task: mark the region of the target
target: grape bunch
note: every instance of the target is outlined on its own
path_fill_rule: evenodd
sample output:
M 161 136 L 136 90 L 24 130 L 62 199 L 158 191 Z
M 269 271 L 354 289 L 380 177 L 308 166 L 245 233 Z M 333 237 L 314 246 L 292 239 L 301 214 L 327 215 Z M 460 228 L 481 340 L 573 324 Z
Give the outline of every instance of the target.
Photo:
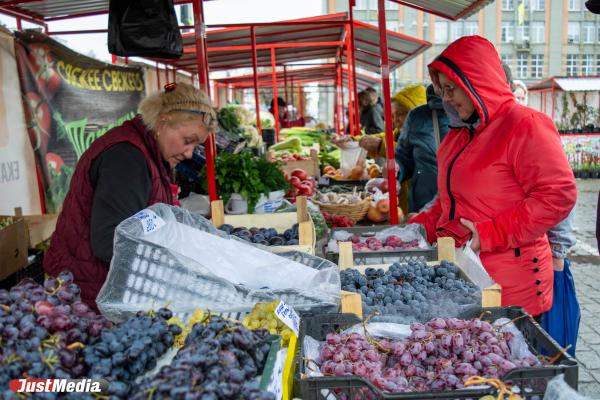
M 134 389 L 131 398 L 135 400 L 151 399 L 195 399 L 212 400 L 225 399 L 270 400 L 275 398 L 273 394 L 258 389 L 258 378 L 264 367 L 270 347 L 268 339 L 269 332 L 265 330 L 249 330 L 240 324 L 215 316 L 211 316 L 195 324 L 187 336 L 184 347 L 179 350 L 170 365 L 163 367 L 155 376 L 142 380 Z
M 166 321 L 172 318 L 172 312 L 164 307 L 155 312 L 146 313 L 140 311 L 133 317 L 111 329 L 102 331 L 98 342 L 83 349 L 83 356 L 85 364 L 88 368 L 90 378 L 106 378 L 109 382 L 109 393 L 114 396 L 125 398 L 128 394 L 130 381 L 155 367 L 158 359 L 174 344 L 174 337 L 180 334 L 182 330 L 178 325 L 174 324 L 169 325 Z
M 234 227 L 229 224 L 224 224 L 219 227 L 220 230 L 230 235 L 232 235 L 246 241 L 267 246 L 299 245 L 299 225 L 296 223 L 290 228 L 286 230 L 282 234 L 278 233 L 276 229 L 272 228 L 260 228 L 252 227 L 248 229 L 245 227 Z
M 356 333 L 342 335 L 333 333 L 328 334 L 320 349 L 320 369 L 323 374 L 336 376 L 353 375 L 359 376 L 369 381 L 382 391 L 392 393 L 454 390 L 463 388 L 466 380 L 472 376 L 480 376 L 488 378 L 499 378 L 516 367 L 526 368 L 539 365 L 538 359 L 530 355 L 522 359 L 512 358 L 510 347 L 513 337 L 511 333 L 480 319 L 464 320 L 453 318 L 441 318 L 437 317 L 424 324 L 414 323 L 410 326 L 411 332 L 410 336 L 404 340 L 395 340 L 366 338 Z M 361 398 L 370 398 L 364 389 L 360 394 Z
M 79 299 L 80 288 L 73 282 L 73 275 L 69 272 L 62 272 L 56 277 L 48 277 L 42 286 L 30 279 L 25 279 L 8 291 L 0 289 L 0 387 L 7 388 L 9 380 L 22 378 L 24 372 L 33 377 L 56 378 L 77 378 L 86 376 L 87 368 L 81 357 L 81 349 L 99 339 L 100 332 L 113 326 L 110 322 L 98 315 Z M 2 392 L 3 398 L 14 398 L 14 392 Z
M 286 347 L 293 332 L 275 315 L 275 310 L 279 303 L 279 300 L 275 300 L 268 303 L 257 303 L 249 314 L 243 319 L 243 325 L 249 329 L 254 330 L 262 328 L 268 330 L 271 334 L 280 335 L 282 339 L 282 346 Z
M 479 289 L 475 285 L 458 278 L 458 266 L 443 260 L 440 265 L 432 267 L 421 261 L 411 261 L 406 264 L 393 263 L 386 272 L 382 269 L 367 268 L 364 275 L 355 269 L 348 269 L 341 271 L 341 282 L 343 290 L 361 294 L 363 309 L 367 315 L 376 312 L 381 316 L 375 320 L 401 322 L 426 321 L 437 316 L 456 316 L 465 306 L 479 304 L 481 296 Z

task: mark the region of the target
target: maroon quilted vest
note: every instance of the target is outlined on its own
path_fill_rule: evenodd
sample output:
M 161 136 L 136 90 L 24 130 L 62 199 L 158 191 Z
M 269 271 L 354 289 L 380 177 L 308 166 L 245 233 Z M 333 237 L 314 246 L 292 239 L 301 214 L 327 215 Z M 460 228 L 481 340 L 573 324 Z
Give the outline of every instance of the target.
M 150 173 L 152 185 L 148 206 L 158 202 L 172 204 L 173 202 L 168 171 L 164 164 L 156 141 L 153 136 L 145 127 L 139 116 L 118 127 L 112 129 L 95 141 L 78 162 L 53 235 L 50 247 L 44 259 L 44 268 L 47 273 L 55 276 L 63 270 L 69 270 L 74 274 L 75 282 L 81 287 L 81 297 L 83 301 L 97 310 L 95 299 L 107 276 L 109 265 L 93 255 L 90 238 L 90 223 L 94 190 L 90 178 L 90 171 L 93 161 L 103 152 L 115 144 L 127 142 L 135 146 L 144 154 Z

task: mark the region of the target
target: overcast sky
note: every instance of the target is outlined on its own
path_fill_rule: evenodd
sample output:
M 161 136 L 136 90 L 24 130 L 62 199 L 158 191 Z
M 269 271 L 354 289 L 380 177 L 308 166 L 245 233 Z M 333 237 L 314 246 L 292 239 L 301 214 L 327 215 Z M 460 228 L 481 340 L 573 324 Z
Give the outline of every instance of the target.
M 211 25 L 229 23 L 254 22 L 266 22 L 315 16 L 324 14 L 323 0 L 217 0 L 204 2 L 206 22 Z M 86 54 L 93 52 L 96 58 L 106 61 L 110 61 L 111 57 L 107 50 L 106 34 L 88 34 L 84 35 L 66 35 L 54 37 L 66 41 L 67 46 L 81 53 Z M 83 29 L 102 29 L 107 27 L 107 16 L 101 16 L 54 22 L 50 24 L 50 31 L 61 31 Z M 16 27 L 15 19 L 0 14 L 0 22 L 12 30 Z M 24 23 L 24 28 L 36 26 Z

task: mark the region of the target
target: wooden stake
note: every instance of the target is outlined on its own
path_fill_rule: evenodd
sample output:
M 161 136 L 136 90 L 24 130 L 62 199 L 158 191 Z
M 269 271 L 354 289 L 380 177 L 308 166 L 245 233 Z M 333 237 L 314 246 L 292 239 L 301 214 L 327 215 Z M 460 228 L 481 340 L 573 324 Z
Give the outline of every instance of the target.
M 217 228 L 224 224 L 224 208 L 223 201 L 221 200 L 216 200 L 212 202 L 211 203 L 211 213 L 212 221 L 213 225 Z
M 342 269 L 352 268 L 354 265 L 352 246 L 352 242 L 338 242 L 339 250 L 339 255 L 338 264 L 341 270 Z

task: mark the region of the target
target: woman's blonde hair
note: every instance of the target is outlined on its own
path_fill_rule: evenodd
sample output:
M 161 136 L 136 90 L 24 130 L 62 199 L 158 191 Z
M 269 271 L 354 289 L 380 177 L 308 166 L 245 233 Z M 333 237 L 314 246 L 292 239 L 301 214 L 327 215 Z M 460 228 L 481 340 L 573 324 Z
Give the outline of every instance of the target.
M 205 124 L 207 129 L 212 132 L 216 131 L 218 124 L 216 114 L 212 107 L 210 99 L 205 92 L 185 83 L 177 83 L 166 87 L 165 90 L 153 92 L 142 100 L 139 106 L 139 112 L 146 127 L 155 132 L 161 115 L 168 114 L 172 116 L 169 124 L 176 124 L 195 119 L 201 119 Z

